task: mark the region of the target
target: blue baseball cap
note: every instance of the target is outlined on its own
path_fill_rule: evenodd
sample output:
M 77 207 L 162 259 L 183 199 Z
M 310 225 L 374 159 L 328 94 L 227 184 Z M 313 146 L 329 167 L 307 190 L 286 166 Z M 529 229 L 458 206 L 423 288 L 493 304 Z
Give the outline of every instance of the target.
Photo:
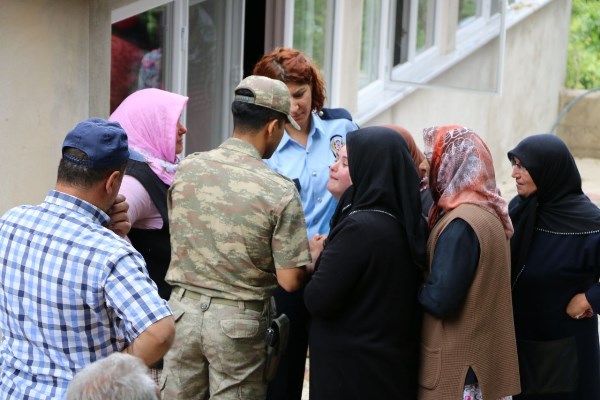
M 120 166 L 128 160 L 129 155 L 127 134 L 118 122 L 110 121 L 99 118 L 91 118 L 77 124 L 74 129 L 67 134 L 62 147 L 63 158 L 70 162 L 93 169 L 107 169 L 113 167 Z M 86 154 L 88 158 L 84 160 L 65 153 L 68 148 L 75 148 Z

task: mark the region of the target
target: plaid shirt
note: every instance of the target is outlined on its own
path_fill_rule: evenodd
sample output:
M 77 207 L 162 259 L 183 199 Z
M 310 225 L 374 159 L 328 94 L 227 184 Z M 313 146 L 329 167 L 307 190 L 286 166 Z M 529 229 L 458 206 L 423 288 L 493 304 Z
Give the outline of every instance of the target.
M 81 199 L 51 190 L 44 202 L 37 206 L 21 206 L 8 211 L 0 220 L 0 329 L 4 336 L 0 348 L 1 373 L 0 378 L 0 399 L 62 399 L 75 373 L 91 362 L 123 349 L 152 324 L 171 314 L 169 307 L 158 295 L 155 284 L 148 277 L 143 258 L 130 244 L 102 226 L 110 219 L 103 211 Z

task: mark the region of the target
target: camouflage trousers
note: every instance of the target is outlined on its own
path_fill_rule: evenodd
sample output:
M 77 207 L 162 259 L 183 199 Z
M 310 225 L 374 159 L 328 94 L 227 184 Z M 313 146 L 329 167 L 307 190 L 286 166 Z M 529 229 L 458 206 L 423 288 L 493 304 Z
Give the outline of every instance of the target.
M 268 301 L 261 311 L 246 308 L 243 302 L 238 302 L 239 306 L 235 306 L 217 303 L 214 298 L 176 288 L 169 301 L 176 323 L 176 336 L 174 344 L 164 358 L 164 365 L 160 385 L 162 398 L 171 400 L 182 399 L 213 399 L 217 400 L 240 399 L 260 400 L 266 397 L 267 384 L 262 380 L 266 354 L 265 340 L 269 308 Z

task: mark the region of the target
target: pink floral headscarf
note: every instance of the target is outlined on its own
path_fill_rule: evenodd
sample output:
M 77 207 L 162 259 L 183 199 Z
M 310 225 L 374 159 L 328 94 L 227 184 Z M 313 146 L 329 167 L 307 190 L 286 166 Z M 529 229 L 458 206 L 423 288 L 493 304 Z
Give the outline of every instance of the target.
M 498 216 L 504 227 L 507 238 L 511 237 L 513 233 L 513 227 L 508 214 L 508 204 L 501 196 L 496 184 L 492 158 L 488 148 L 481 138 L 473 131 L 468 128 L 460 126 L 427 127 L 423 132 L 425 153 L 430 163 L 430 175 L 429 184 L 434 203 L 429 215 L 429 225 L 431 229 L 442 215 L 465 203 L 475 204 Z
M 184 108 L 188 101 L 188 97 L 155 88 L 149 88 L 137 91 L 128 96 L 110 116 L 109 120 L 119 122 L 127 134 L 130 148 L 140 153 L 153 171 L 167 186 L 172 184 L 179 160 L 175 152 L 176 146 L 176 136 L 177 124 Z

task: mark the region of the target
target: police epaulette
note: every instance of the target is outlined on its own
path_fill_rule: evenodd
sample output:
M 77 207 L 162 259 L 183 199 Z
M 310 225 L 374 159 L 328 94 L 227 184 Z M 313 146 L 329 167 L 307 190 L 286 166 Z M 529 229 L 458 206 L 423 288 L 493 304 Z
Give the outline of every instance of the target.
M 347 109 L 343 108 L 324 108 L 319 112 L 319 116 L 322 120 L 345 119 L 352 121 L 352 117 L 350 113 Z

